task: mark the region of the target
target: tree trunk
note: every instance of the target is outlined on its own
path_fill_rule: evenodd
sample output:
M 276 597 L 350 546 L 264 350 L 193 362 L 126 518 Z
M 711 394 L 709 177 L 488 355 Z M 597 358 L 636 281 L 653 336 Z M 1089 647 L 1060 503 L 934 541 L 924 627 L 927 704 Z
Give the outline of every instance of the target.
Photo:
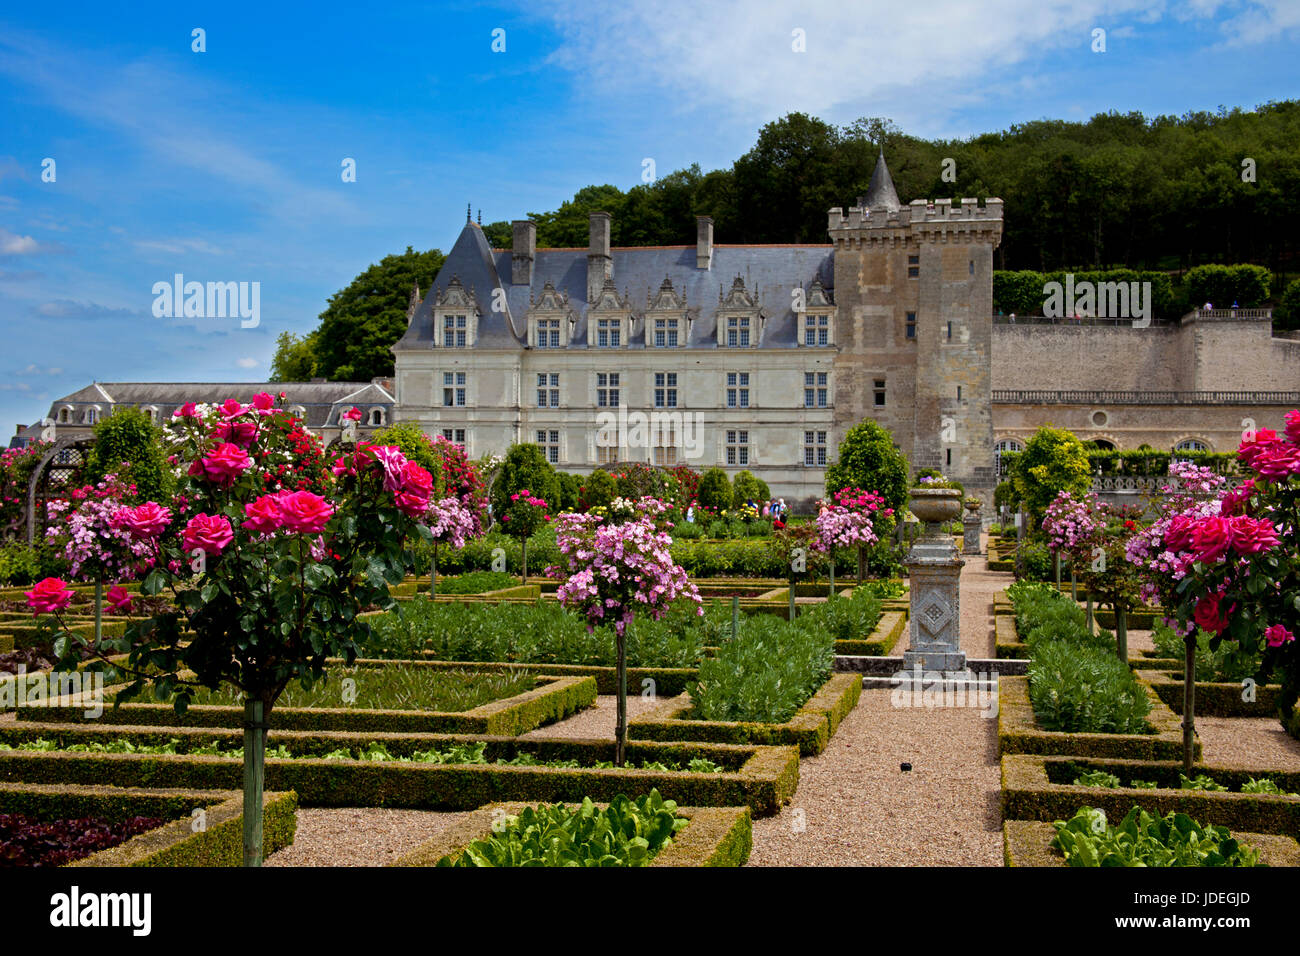
M 1183 719 L 1182 723 L 1183 733 L 1183 761 L 1186 774 L 1191 776 L 1194 759 L 1195 656 L 1197 632 L 1195 628 L 1185 640 L 1185 657 Z
M 732 616 L 731 637 L 734 642 L 738 636 L 739 616 L 739 595 L 733 595 L 732 608 Z
M 521 539 L 521 583 L 526 585 L 527 579 L 527 537 Z
M 1054 567 L 1055 569 L 1055 583 L 1057 591 L 1059 592 L 1061 588 L 1061 559 L 1058 551 L 1055 555 Z
M 1071 590 L 1072 600 L 1077 603 L 1078 598 L 1077 589 L 1077 581 L 1073 565 L 1071 565 L 1070 574 Z
M 430 601 L 435 600 L 436 596 L 437 572 L 437 555 L 438 545 L 435 541 L 432 548 L 431 567 Z
M 102 634 L 103 598 L 103 581 L 97 578 L 95 582 L 94 599 L 94 648 L 98 652 Z
M 1093 597 L 1091 590 L 1087 591 L 1087 607 L 1086 611 L 1087 619 L 1087 627 L 1090 635 L 1093 633 L 1095 624 L 1094 620 Z
M 834 559 L 832 558 L 829 567 L 829 583 L 828 598 L 834 597 L 835 591 L 835 574 Z
M 266 734 L 263 701 L 246 698 L 244 706 L 243 789 L 243 821 L 244 867 L 258 867 L 262 866 L 263 846 L 263 813 L 264 761 Z
M 616 633 L 618 686 L 616 732 L 615 766 L 622 768 L 625 764 L 625 755 L 627 728 L 627 716 L 626 712 L 627 702 L 626 645 L 625 633 Z
M 1121 661 L 1127 665 L 1128 661 L 1127 616 L 1127 607 L 1117 602 L 1115 606 L 1116 626 L 1116 641 L 1117 655 Z
M 788 621 L 793 622 L 796 617 L 796 601 L 795 582 L 792 576 L 788 592 Z
M 859 586 L 863 584 L 865 579 L 866 561 L 866 557 L 865 548 L 859 544 L 857 558 L 857 582 Z

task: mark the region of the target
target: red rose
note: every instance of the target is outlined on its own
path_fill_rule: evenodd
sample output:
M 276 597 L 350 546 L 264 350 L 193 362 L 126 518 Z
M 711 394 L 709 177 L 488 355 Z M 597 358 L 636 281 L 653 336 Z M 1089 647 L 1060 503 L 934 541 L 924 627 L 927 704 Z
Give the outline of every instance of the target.
M 114 612 L 121 613 L 127 613 L 131 610 L 132 598 L 131 594 L 119 585 L 115 585 L 106 592 L 105 597 L 110 607 Z
M 1221 617 L 1219 610 L 1220 599 L 1218 595 L 1210 595 L 1201 598 L 1196 604 L 1193 617 L 1196 624 L 1202 629 L 1215 634 L 1219 634 L 1226 629 L 1228 623 L 1225 617 Z
M 1209 516 L 1201 519 L 1192 531 L 1191 542 L 1196 559 L 1204 563 L 1213 563 L 1221 559 L 1231 545 L 1232 535 L 1229 519 L 1219 516 Z
M 244 506 L 246 517 L 241 526 L 256 533 L 271 533 L 279 529 L 283 525 L 280 503 L 276 496 L 270 495 L 265 495 Z
M 190 552 L 201 550 L 214 557 L 220 555 L 233 540 L 233 530 L 228 519 L 219 515 L 210 516 L 201 512 L 188 521 L 182 537 L 185 551 Z
M 52 577 L 47 577 L 35 585 L 31 591 L 25 592 L 28 606 L 34 608 L 34 616 L 44 613 L 50 613 L 61 610 L 69 605 L 73 599 L 74 593 L 62 579 Z
M 1240 554 L 1245 555 L 1255 554 L 1273 548 L 1281 542 L 1272 523 L 1266 519 L 1258 519 L 1246 516 L 1235 516 L 1228 519 L 1231 532 L 1232 547 Z

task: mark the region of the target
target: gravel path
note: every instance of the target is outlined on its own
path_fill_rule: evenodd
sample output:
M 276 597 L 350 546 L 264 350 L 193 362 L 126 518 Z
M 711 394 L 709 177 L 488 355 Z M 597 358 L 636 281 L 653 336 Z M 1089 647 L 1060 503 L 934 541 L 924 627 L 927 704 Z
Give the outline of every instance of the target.
M 446 827 L 451 826 L 470 816 L 467 812 L 437 812 L 372 808 L 319 808 L 297 810 L 297 829 L 293 845 L 273 854 L 265 860 L 265 866 L 385 866 L 418 846 Z
M 1276 718 L 1230 718 L 1196 717 L 1195 726 L 1203 747 L 1203 762 L 1210 765 L 1230 765 L 1253 769 L 1300 770 L 1300 741 L 1289 736 Z
M 616 726 L 617 697 L 613 695 L 598 696 L 594 705 L 560 722 L 530 731 L 521 736 L 525 739 L 550 738 L 576 739 L 589 738 L 605 738 L 613 740 Z M 659 705 L 664 701 L 645 699 L 629 690 L 627 709 L 629 720 Z
M 995 722 L 973 707 L 925 708 L 893 707 L 892 690 L 865 691 L 857 709 L 846 718 L 822 756 L 801 760 L 800 785 L 791 804 L 777 817 L 755 821 L 751 866 L 843 866 L 1002 865 L 999 767 Z M 988 571 L 985 556 L 967 556 L 961 579 L 961 644 L 969 656 L 992 656 L 992 597 L 1010 583 L 1011 575 Z M 899 770 L 903 761 L 912 764 L 910 773 Z

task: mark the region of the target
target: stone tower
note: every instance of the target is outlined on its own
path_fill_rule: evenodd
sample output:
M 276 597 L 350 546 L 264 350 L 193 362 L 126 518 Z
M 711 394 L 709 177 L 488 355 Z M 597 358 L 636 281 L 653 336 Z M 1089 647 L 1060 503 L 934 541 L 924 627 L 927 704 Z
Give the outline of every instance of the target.
M 975 199 L 900 202 L 882 155 L 878 160 L 867 194 L 847 214 L 839 207 L 830 210 L 828 229 L 833 245 L 839 352 L 835 359 L 835 439 L 839 442 L 850 427 L 869 417 L 889 429 L 915 469 L 938 468 L 990 504 L 995 476 L 991 401 L 992 255 L 1002 236 L 1003 200 L 988 198 L 982 207 Z

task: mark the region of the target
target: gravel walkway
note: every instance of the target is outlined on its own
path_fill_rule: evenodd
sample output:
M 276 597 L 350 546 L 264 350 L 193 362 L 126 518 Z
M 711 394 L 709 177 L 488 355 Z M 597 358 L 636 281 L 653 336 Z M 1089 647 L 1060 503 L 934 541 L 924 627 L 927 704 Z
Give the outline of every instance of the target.
M 1000 767 L 997 753 L 996 722 L 974 707 L 922 709 L 892 706 L 892 690 L 865 691 L 857 708 L 845 719 L 823 755 L 801 760 L 799 788 L 791 804 L 777 817 L 755 821 L 751 866 L 916 866 L 1001 865 Z M 961 579 L 961 644 L 969 656 L 990 657 L 993 649 L 992 596 L 1011 582 L 1010 574 L 988 571 L 985 556 L 967 556 Z M 910 773 L 899 770 L 903 761 L 912 764 Z
M 1300 771 L 1300 741 L 1289 736 L 1276 718 L 1230 718 L 1196 717 L 1195 726 L 1203 748 L 1203 762 L 1210 765 L 1229 765 L 1247 768 Z
M 386 866 L 445 828 L 453 825 L 470 816 L 467 812 L 437 812 L 372 808 L 330 808 L 326 809 L 298 809 L 297 814 L 297 829 L 293 845 L 273 854 L 265 860 L 265 866 Z

